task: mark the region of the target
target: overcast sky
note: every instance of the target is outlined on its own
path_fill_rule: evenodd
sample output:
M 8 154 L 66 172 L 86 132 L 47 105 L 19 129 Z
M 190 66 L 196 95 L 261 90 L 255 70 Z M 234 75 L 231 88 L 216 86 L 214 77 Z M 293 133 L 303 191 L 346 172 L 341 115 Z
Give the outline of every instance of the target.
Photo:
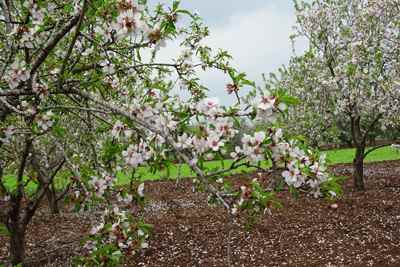
M 247 73 L 249 78 L 255 81 L 260 85 L 262 80 L 260 74 L 274 71 L 280 66 L 287 63 L 293 52 L 291 43 L 289 37 L 293 32 L 292 26 L 295 24 L 295 17 L 293 4 L 293 0 L 182 0 L 180 5 L 186 9 L 198 12 L 210 29 L 210 37 L 206 40 L 208 45 L 214 49 L 222 48 L 230 52 L 234 59 L 233 63 L 236 68 Z M 229 81 L 224 75 L 213 72 L 211 73 L 203 73 L 200 75 L 204 84 L 210 88 L 210 96 L 215 96 L 221 98 L 223 103 L 227 104 L 233 101 L 233 99 L 222 98 L 226 82 Z M 168 44 L 169 48 L 166 49 L 166 57 L 174 55 L 177 51 L 173 44 Z M 303 41 L 296 44 L 296 52 L 301 53 L 307 44 Z M 160 2 L 160 0 L 149 0 L 150 3 Z M 164 4 L 172 1 L 163 0 Z

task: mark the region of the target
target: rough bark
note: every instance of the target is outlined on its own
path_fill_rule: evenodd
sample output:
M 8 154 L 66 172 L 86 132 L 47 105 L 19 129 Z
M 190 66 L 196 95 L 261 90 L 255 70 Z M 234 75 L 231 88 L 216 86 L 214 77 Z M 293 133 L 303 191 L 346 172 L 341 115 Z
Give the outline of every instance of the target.
M 353 174 L 354 186 L 356 190 L 361 191 L 365 190 L 364 179 L 363 167 L 364 163 L 364 153 L 365 147 L 361 146 L 357 146 L 356 149 L 355 157 L 353 160 Z
M 24 262 L 25 256 L 25 226 L 24 226 L 20 223 L 19 222 L 19 218 L 13 218 L 15 219 L 10 219 L 13 221 L 9 230 L 11 235 L 10 240 L 10 248 L 11 262 L 13 266 L 17 265 Z
M 60 213 L 60 209 L 59 208 L 57 196 L 56 192 L 50 189 L 46 190 L 46 196 L 51 214 L 58 214 Z
M 8 116 L 14 112 L 11 110 L 3 104 L 0 104 L 0 122 L 1 122 L 5 121 Z M 19 98 L 16 96 L 10 96 L 12 97 L 8 97 L 7 96 L 6 101 L 11 104 L 10 105 L 14 106 L 14 107 L 19 105 L 20 103 Z
M 356 117 L 351 117 L 351 130 L 353 142 L 356 148 L 355 156 L 353 160 L 353 178 L 354 186 L 356 190 L 361 191 L 365 190 L 364 179 L 363 169 L 364 161 L 364 153 L 366 145 L 366 139 L 363 135 L 361 131 L 361 126 L 360 122 L 361 118 L 358 116 L 354 116 Z
M 25 169 L 27 163 L 27 159 L 31 149 L 32 140 L 28 138 L 25 142 L 25 146 L 24 150 L 22 154 L 21 161 L 18 171 L 17 176 L 17 188 L 15 192 L 11 196 L 11 208 L 8 213 L 7 228 L 10 233 L 10 252 L 11 262 L 13 266 L 24 262 L 25 252 L 25 233 L 26 227 L 30 220 L 25 220 L 23 212 L 23 208 L 24 186 L 23 177 Z

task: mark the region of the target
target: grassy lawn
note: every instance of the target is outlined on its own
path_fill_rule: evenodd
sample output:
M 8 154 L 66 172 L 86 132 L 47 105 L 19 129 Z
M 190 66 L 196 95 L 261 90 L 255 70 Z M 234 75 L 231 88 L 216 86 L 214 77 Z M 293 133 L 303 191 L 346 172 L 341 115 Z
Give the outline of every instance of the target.
M 371 162 L 389 160 L 400 160 L 400 151 L 388 146 L 389 147 L 384 147 L 374 151 L 367 155 L 365 162 Z M 354 149 L 339 149 L 337 150 L 331 150 L 326 152 L 327 154 L 328 161 L 331 165 L 341 163 L 351 163 L 353 159 L 355 151 Z
M 167 170 L 159 171 L 155 173 L 150 172 L 149 167 L 142 167 L 138 168 L 135 177 L 140 177 L 140 180 L 176 179 L 178 177 L 193 177 L 194 173 L 190 169 L 188 165 L 184 164 L 177 164 L 172 166 Z M 340 149 L 327 151 L 326 150 L 328 163 L 331 165 L 341 163 L 351 163 L 354 155 L 354 149 Z M 400 151 L 394 149 L 390 147 L 384 147 L 369 154 L 366 159 L 366 162 L 389 160 L 400 160 Z M 219 161 L 212 161 L 205 163 L 206 167 L 211 170 L 223 167 L 228 168 L 232 162 L 232 160 L 224 160 L 223 162 Z M 7 175 L 3 178 L 7 188 L 15 188 L 15 176 L 11 175 Z M 129 183 L 129 175 L 121 172 L 117 174 L 118 182 L 121 185 Z M 255 171 L 255 168 L 240 167 L 229 173 L 231 174 Z M 27 186 L 27 192 L 34 192 L 36 188 L 36 183 L 29 183 Z M 270 162 L 263 162 L 262 167 L 267 167 Z M 61 177 L 57 182 L 62 187 L 63 182 Z
M 138 176 L 145 180 L 153 180 L 164 179 L 168 178 L 173 179 L 177 178 L 179 173 L 179 167 L 180 169 L 180 177 L 191 177 L 195 174 L 190 170 L 189 166 L 185 164 L 171 166 L 168 174 L 167 170 L 155 173 L 151 173 L 148 168 L 144 167 L 139 168 L 138 172 Z M 328 164 L 332 165 L 340 163 L 351 163 L 354 156 L 355 150 L 350 148 L 351 149 L 342 149 L 326 151 Z M 384 147 L 374 151 L 367 156 L 366 161 L 367 162 L 390 160 L 400 160 L 400 151 L 394 149 L 390 147 Z M 216 168 L 220 168 L 222 165 L 221 161 L 211 161 L 206 163 L 206 167 L 210 169 Z M 250 172 L 256 170 L 253 168 L 242 167 L 237 169 L 232 173 Z M 120 173 L 118 177 L 122 183 L 129 179 L 125 174 Z M 223 164 L 225 167 L 229 167 L 233 160 L 224 160 Z M 270 164 L 268 162 L 264 162 L 262 167 L 266 167 Z

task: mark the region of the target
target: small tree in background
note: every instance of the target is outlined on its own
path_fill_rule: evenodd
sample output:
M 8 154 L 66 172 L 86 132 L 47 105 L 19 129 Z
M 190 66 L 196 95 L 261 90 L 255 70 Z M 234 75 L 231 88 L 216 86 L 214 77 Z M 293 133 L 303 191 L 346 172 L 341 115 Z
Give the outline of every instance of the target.
M 304 120 L 299 124 L 315 134 L 332 133 L 338 137 L 339 130 L 344 129 L 349 133 L 352 142 L 356 149 L 353 164 L 354 187 L 358 190 L 364 190 L 363 165 L 365 157 L 377 147 L 366 150 L 367 139 L 380 128 L 395 127 L 400 109 L 400 88 L 399 84 L 400 70 L 400 3 L 395 0 L 379 1 L 357 0 L 353 1 L 341 0 L 336 1 L 322 0 L 316 0 L 309 3 L 302 1 L 296 1 L 297 23 L 295 37 L 305 37 L 309 42 L 309 48 L 305 55 L 293 58 L 286 69 L 282 70 L 282 78 L 278 83 L 280 87 L 288 90 L 300 100 L 299 106 L 292 114 L 296 121 Z

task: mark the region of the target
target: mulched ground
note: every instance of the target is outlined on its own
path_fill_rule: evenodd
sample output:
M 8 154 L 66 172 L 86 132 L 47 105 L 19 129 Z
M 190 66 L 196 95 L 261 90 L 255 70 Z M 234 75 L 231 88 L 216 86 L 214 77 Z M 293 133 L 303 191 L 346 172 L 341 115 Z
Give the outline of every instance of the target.
M 238 225 L 227 227 L 228 220 L 222 208 L 214 208 L 207 206 L 205 193 L 193 193 L 190 182 L 181 182 L 176 189 L 174 182 L 150 182 L 146 184 L 146 194 L 152 199 L 146 209 L 147 222 L 154 224 L 154 233 L 151 238 L 149 248 L 138 255 L 126 260 L 125 266 L 228 266 L 227 247 L 228 241 L 231 248 L 230 262 L 235 266 L 400 266 L 400 161 L 380 162 L 366 165 L 366 192 L 353 192 L 351 178 L 345 183 L 345 193 L 342 199 L 336 202 L 339 208 L 333 209 L 327 201 L 302 196 L 298 199 L 293 199 L 286 193 L 280 194 L 284 209 L 272 211 L 272 215 L 267 215 L 249 231 Z M 34 266 L 68 266 L 69 258 L 80 251 L 79 241 L 88 231 L 92 216 L 87 216 L 65 213 L 58 216 L 48 215 L 46 210 L 41 210 L 29 227 L 27 248 L 29 261 Z M 351 166 L 344 164 L 331 168 L 337 174 L 350 176 Z M 6 239 L 0 238 L 0 258 L 0 262 L 5 261 L 7 254 Z

